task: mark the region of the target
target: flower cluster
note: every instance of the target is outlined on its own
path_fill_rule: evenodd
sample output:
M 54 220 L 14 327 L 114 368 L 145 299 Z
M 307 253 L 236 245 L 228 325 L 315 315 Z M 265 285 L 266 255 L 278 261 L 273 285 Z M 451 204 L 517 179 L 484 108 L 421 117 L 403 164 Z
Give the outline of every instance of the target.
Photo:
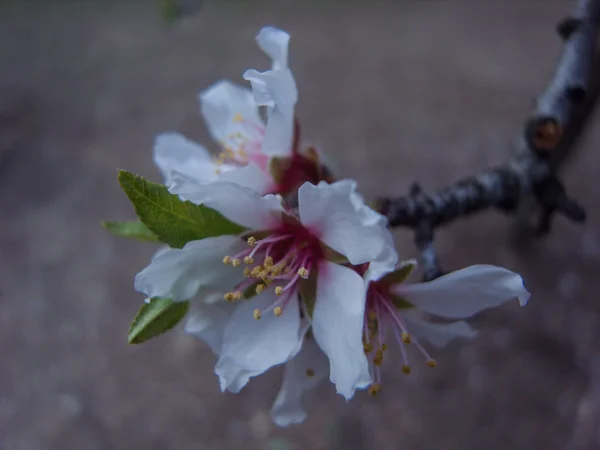
M 351 179 L 333 180 L 320 164 L 318 152 L 311 147 L 302 149 L 294 108 L 298 97 L 295 79 L 287 65 L 289 34 L 268 26 L 257 35 L 258 46 L 272 59 L 271 71 L 247 70 L 243 77 L 251 83 L 251 90 L 224 80 L 199 94 L 200 110 L 221 152 L 215 158 L 203 147 L 176 133 L 161 134 L 157 137 L 153 155 L 170 193 L 188 202 L 214 210 L 243 231 L 232 235 L 213 236 L 187 242 L 182 248 L 163 248 L 156 253 L 150 264 L 135 277 L 135 288 L 150 298 L 163 297 L 175 302 L 190 302 L 185 331 L 205 341 L 218 357 L 215 369 L 222 391 L 239 392 L 251 379 L 278 365 L 285 365 L 284 380 L 271 412 L 277 425 L 301 422 L 306 415 L 302 405 L 303 392 L 328 377 L 339 393 L 349 400 L 359 388 L 375 394 L 381 389 L 381 366 L 392 346 L 397 346 L 405 374 L 410 373 L 413 358 L 408 355 L 414 347 L 424 363 L 434 368 L 436 363 L 421 340 L 441 347 L 454 337 L 472 337 L 476 332 L 463 320 L 484 309 L 517 299 L 524 306 L 529 296 L 519 275 L 506 269 L 484 265 L 471 266 L 427 283 L 404 284 L 415 263 L 411 261 L 400 262 L 385 217 L 368 207 Z M 438 322 L 425 319 L 423 312 L 452 321 Z

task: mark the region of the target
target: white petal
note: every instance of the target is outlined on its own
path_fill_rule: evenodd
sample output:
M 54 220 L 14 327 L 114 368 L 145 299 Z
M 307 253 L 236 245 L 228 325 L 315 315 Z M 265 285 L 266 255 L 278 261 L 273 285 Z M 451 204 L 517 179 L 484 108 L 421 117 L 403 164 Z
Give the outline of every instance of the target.
M 298 94 L 295 81 L 289 68 L 284 70 L 270 71 L 261 73 L 255 70 L 249 70 L 244 73 L 244 79 L 251 82 L 255 100 L 257 104 L 268 108 L 268 115 L 264 138 L 262 145 L 262 152 L 267 155 L 286 155 L 291 153 L 294 128 L 294 107 L 298 98 Z
M 404 314 L 403 317 L 406 323 L 407 328 L 415 337 L 427 340 L 438 348 L 444 347 L 447 343 L 456 338 L 474 338 L 477 333 L 466 322 L 462 321 L 446 324 L 436 324 L 423 321 L 414 317 L 409 314 Z
M 234 289 L 235 284 L 243 278 L 239 269 L 222 263 L 224 256 L 235 254 L 247 247 L 241 239 L 234 236 L 221 236 L 187 243 L 182 249 L 170 249 L 155 256 L 148 267 L 142 270 L 135 278 L 135 290 L 145 293 L 149 297 L 167 297 L 175 301 L 189 300 L 198 295 L 210 291 L 229 291 Z
M 263 27 L 256 38 L 259 47 L 273 60 L 272 65 L 272 70 L 278 70 L 287 68 L 288 64 L 288 51 L 290 35 L 284 31 L 273 27 Z
M 233 170 L 221 173 L 218 177 L 218 181 L 222 181 L 231 182 L 258 192 L 263 195 L 269 192 L 273 192 L 275 185 L 270 175 L 260 169 L 257 165 L 251 163 L 245 166 L 237 168 Z
M 196 204 L 201 204 L 214 209 L 230 220 L 245 227 L 255 230 L 267 230 L 276 227 L 279 223 L 279 213 L 283 210 L 280 199 L 273 195 L 260 196 L 261 194 L 253 190 L 234 183 L 221 181 L 200 185 L 174 172 L 173 182 L 169 190 L 171 193 L 180 195 L 184 198 Z
M 216 142 L 221 142 L 225 141 L 230 131 L 233 122 L 236 115 L 240 115 L 246 120 L 252 123 L 263 124 L 261 119 L 251 90 L 233 83 L 227 80 L 223 80 L 216 83 L 207 89 L 201 92 L 198 96 L 200 102 L 201 112 L 207 124 L 209 132 Z
M 220 352 L 225 327 L 236 305 L 222 301 L 216 303 L 208 304 L 203 301 L 198 301 L 192 303 L 187 315 L 187 320 L 184 331 L 201 339 L 209 345 L 215 354 Z M 218 295 L 223 301 L 223 293 Z
M 302 397 L 304 392 L 315 387 L 321 381 L 327 376 L 329 366 L 327 358 L 318 346 L 313 339 L 305 339 L 303 343 L 301 351 L 290 361 L 286 364 L 285 369 L 283 383 L 271 411 L 274 422 L 279 426 L 286 426 L 292 423 L 301 423 L 307 416 L 302 404 Z
M 362 339 L 365 302 L 365 285 L 361 277 L 354 270 L 326 261 L 319 269 L 319 273 L 317 281 L 317 296 L 314 309 L 312 326 L 315 339 L 330 361 L 330 379 L 336 386 L 337 392 L 341 394 L 348 400 L 352 397 L 356 388 L 364 388 L 371 383 L 367 361 L 364 351 Z
M 384 252 L 391 241 L 388 230 L 380 222 L 370 223 L 365 223 L 363 215 L 357 211 L 352 196 L 356 188 L 356 182 L 343 182 L 329 184 L 322 182 L 315 186 L 309 183 L 302 185 L 299 190 L 299 208 L 300 220 L 304 225 L 313 229 L 319 234 L 323 242 L 338 252 L 346 256 L 351 263 L 355 265 L 372 261 Z
M 238 392 L 247 382 L 250 377 L 261 374 L 273 366 L 287 362 L 298 353 L 302 344 L 302 336 L 300 326 L 300 317 L 298 303 L 294 300 L 283 309 L 283 314 L 278 317 L 272 313 L 265 313 L 260 320 L 255 320 L 253 314 L 255 307 L 262 311 L 279 299 L 273 291 L 269 290 L 251 300 L 242 302 L 235 310 L 225 329 L 220 357 L 214 372 L 221 378 L 221 386 L 233 392 Z
M 179 172 L 192 179 L 206 181 L 212 181 L 216 179 L 216 166 L 208 151 L 202 146 L 177 133 L 164 133 L 157 136 L 155 140 L 154 151 L 154 161 L 164 177 L 164 185 L 171 185 L 171 175 L 173 171 Z
M 426 312 L 449 318 L 464 318 L 469 317 L 487 308 L 498 306 L 511 300 L 518 299 L 521 306 L 526 304 L 530 294 L 525 288 L 521 276 L 507 269 L 490 265 L 475 265 L 448 274 L 429 282 L 405 285 L 401 284 L 393 287 L 393 291 L 400 295 L 417 307 Z

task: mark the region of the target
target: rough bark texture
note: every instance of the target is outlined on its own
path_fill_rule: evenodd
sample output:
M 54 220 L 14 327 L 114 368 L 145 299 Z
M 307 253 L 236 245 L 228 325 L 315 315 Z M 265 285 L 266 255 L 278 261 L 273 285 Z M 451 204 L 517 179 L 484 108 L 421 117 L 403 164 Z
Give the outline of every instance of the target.
M 572 15 L 560 21 L 556 28 L 557 32 L 565 41 L 564 49 L 553 78 L 546 89 L 538 98 L 535 109 L 527 119 L 513 156 L 503 165 L 464 179 L 452 185 L 429 194 L 424 192 L 416 185 L 409 196 L 395 199 L 385 198 L 380 200 L 380 210 L 389 217 L 391 227 L 403 226 L 415 229 L 415 242 L 421 254 L 425 280 L 433 279 L 442 274 L 433 245 L 435 227 L 447 225 L 450 221 L 492 208 L 496 208 L 509 213 L 519 212 L 521 218 L 531 219 L 531 210 L 523 211 L 523 206 L 530 209 L 533 204 L 529 200 L 534 199 L 539 210 L 535 232 L 538 237 L 545 235 L 550 231 L 553 217 L 557 212 L 576 222 L 584 222 L 586 215 L 584 209 L 573 199 L 567 196 L 562 182 L 558 179 L 557 172 L 561 164 L 573 150 L 574 145 L 595 106 L 598 91 L 597 48 L 600 23 L 600 0 L 580 0 Z

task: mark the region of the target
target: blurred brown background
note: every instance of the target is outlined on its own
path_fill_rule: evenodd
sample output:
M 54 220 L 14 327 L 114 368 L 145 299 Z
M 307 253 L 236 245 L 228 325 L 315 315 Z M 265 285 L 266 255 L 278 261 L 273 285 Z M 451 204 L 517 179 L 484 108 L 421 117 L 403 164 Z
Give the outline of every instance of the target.
M 263 25 L 274 24 L 292 33 L 291 63 L 301 92 L 297 110 L 305 137 L 331 155 L 337 174 L 357 178 L 366 196 L 404 193 L 414 179 L 430 190 L 504 160 L 536 96 L 546 85 L 562 47 L 552 28 L 575 3 L 567 0 L 279 1 L 205 1 L 198 13 L 170 27 L 161 20 L 155 1 L 103 1 L 3 2 L 0 7 L 0 446 L 2 450 L 95 449 L 411 449 L 600 449 L 600 218 L 597 211 L 600 188 L 598 177 L 600 125 L 596 120 L 582 142 L 580 154 L 566 172 L 566 186 L 588 209 L 589 221 L 582 227 L 557 219 L 554 232 L 542 242 L 518 250 L 509 245 L 509 220 L 495 212 L 454 224 L 437 235 L 443 266 L 454 269 L 475 263 L 500 264 L 522 273 L 533 296 L 525 310 L 512 305 L 481 314 L 473 321 L 481 336 L 473 342 L 452 344 L 445 352 L 435 352 L 439 368 L 415 370 L 408 378 L 400 373 L 400 357 L 385 364 L 383 392 L 375 399 L 362 392 L 348 405 L 326 384 L 311 400 L 312 414 L 305 424 L 282 430 L 272 426 L 268 415 L 281 375 L 278 369 L 253 381 L 239 395 L 221 394 L 213 371 L 214 357 L 202 343 L 177 331 L 140 347 L 126 345 L 127 326 L 143 299 L 132 288 L 134 274 L 147 263 L 154 246 L 112 237 L 99 226 L 102 219 L 133 218 L 133 212 L 115 180 L 120 167 L 160 180 L 150 158 L 155 133 L 176 129 L 209 145 L 209 139 L 198 112 L 196 93 L 221 77 L 239 81 L 245 68 L 267 69 L 269 62 L 256 47 L 253 37 Z M 395 232 L 403 257 L 415 257 L 411 234 Z

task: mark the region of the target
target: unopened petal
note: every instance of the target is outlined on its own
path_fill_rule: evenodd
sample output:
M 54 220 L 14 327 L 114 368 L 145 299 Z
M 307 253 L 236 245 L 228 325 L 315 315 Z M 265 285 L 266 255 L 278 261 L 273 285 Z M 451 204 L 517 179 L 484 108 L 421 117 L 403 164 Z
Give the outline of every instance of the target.
M 273 27 L 263 27 L 256 38 L 258 45 L 272 60 L 272 69 L 275 70 L 285 69 L 288 65 L 288 51 L 290 35 L 284 31 Z
M 312 324 L 315 340 L 330 360 L 330 379 L 336 386 L 337 392 L 349 399 L 353 396 L 355 389 L 367 387 L 371 382 L 367 361 L 364 351 L 362 339 L 365 302 L 365 285 L 361 277 L 354 270 L 326 261 L 319 270 L 317 282 L 317 294 Z
M 239 269 L 223 264 L 223 257 L 237 253 L 246 247 L 242 240 L 234 236 L 221 236 L 187 243 L 182 249 L 170 249 L 162 251 L 154 256 L 149 266 L 142 270 L 135 278 L 135 289 L 145 294 L 149 297 L 167 297 L 175 301 L 182 301 L 191 299 L 205 292 L 212 291 L 232 290 L 241 277 Z
M 295 81 L 289 69 L 275 71 L 259 72 L 255 70 L 249 70 L 244 73 L 244 79 L 251 82 L 255 101 L 259 105 L 268 107 L 268 115 L 264 138 L 262 145 L 262 153 L 272 156 L 279 155 L 287 155 L 291 153 L 294 130 L 294 108 L 298 98 L 298 94 Z
M 403 284 L 395 285 L 392 290 L 423 311 L 449 318 L 467 318 L 485 309 L 498 306 L 506 302 L 517 299 L 520 305 L 525 306 L 531 294 L 525 289 L 521 276 L 507 269 L 490 265 L 474 265 L 448 274 L 429 282 L 413 284 Z

